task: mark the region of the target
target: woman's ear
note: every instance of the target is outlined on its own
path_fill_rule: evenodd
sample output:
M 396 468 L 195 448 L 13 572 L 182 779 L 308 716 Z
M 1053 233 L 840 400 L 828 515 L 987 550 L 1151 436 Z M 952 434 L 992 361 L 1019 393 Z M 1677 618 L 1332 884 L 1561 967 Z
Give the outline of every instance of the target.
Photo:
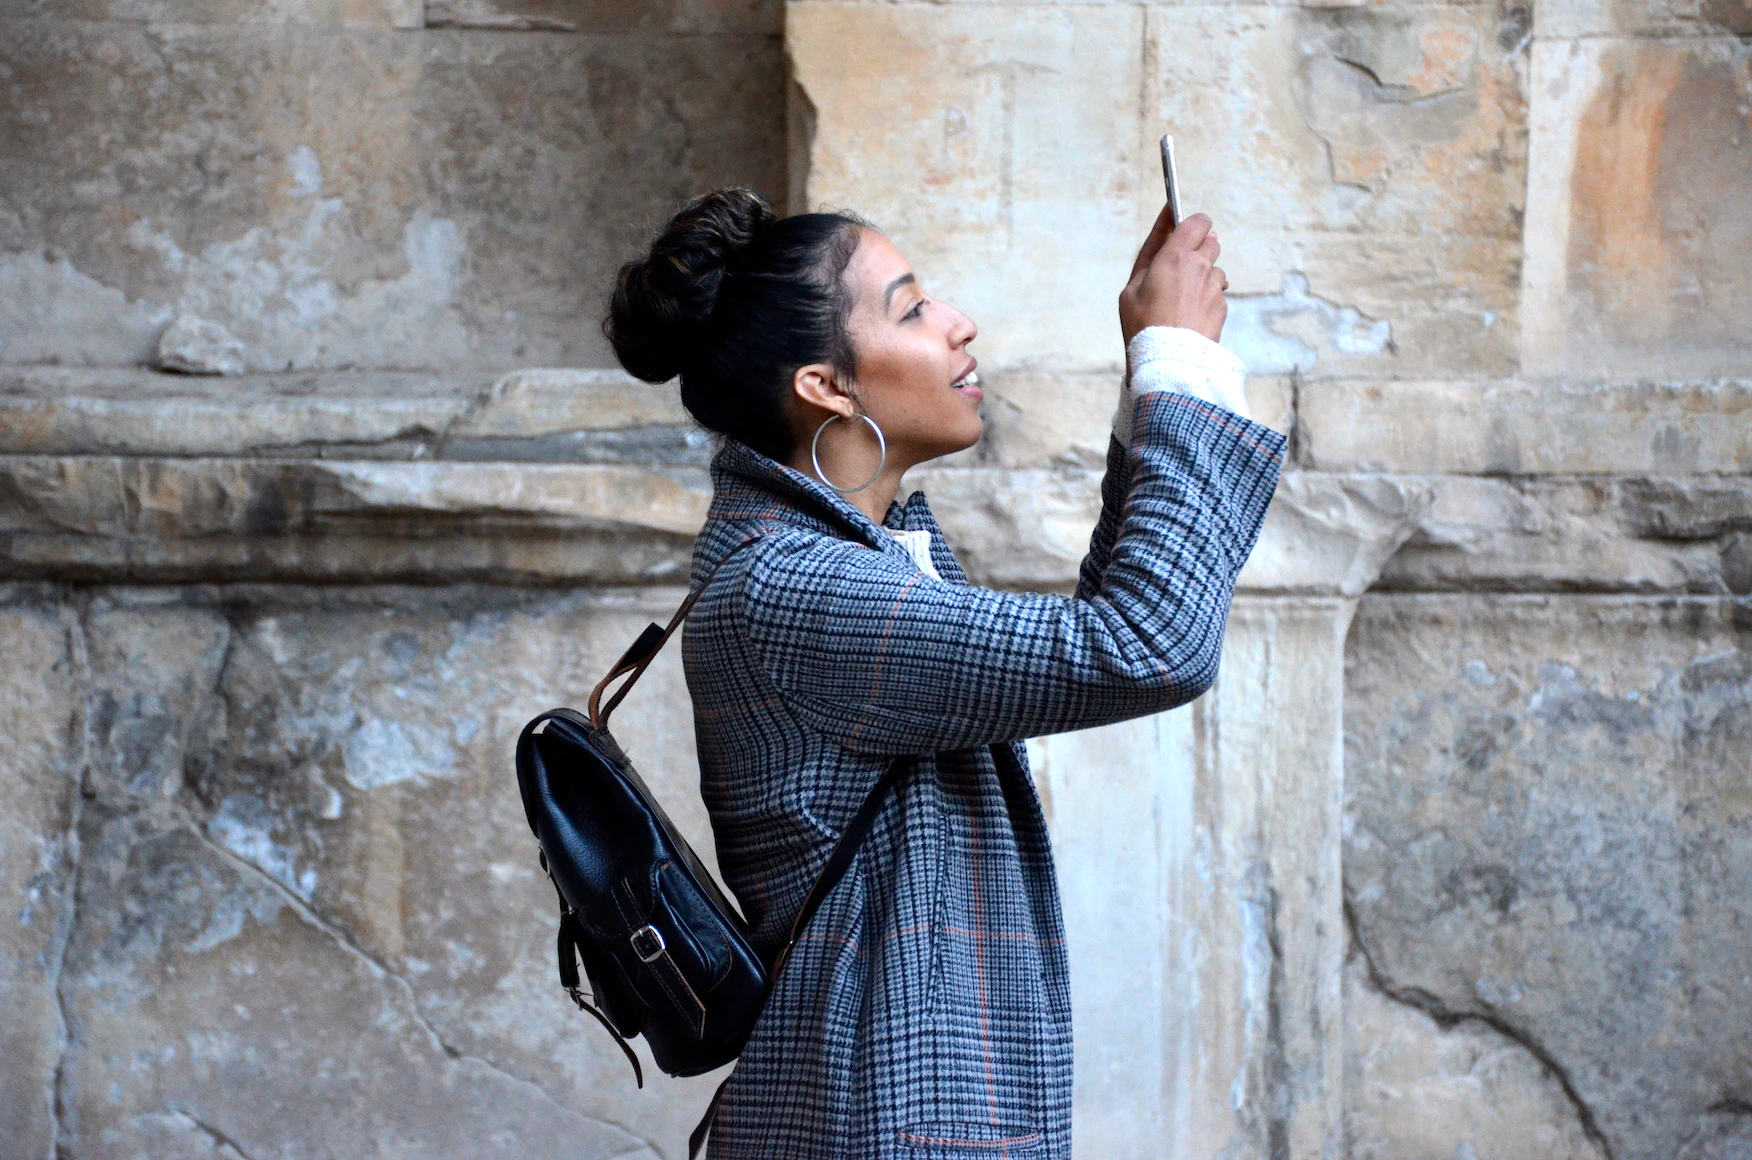
M 831 365 L 818 363 L 806 365 L 798 369 L 793 376 L 793 391 L 798 400 L 807 406 L 834 413 L 848 419 L 855 415 L 857 408 L 855 401 Z

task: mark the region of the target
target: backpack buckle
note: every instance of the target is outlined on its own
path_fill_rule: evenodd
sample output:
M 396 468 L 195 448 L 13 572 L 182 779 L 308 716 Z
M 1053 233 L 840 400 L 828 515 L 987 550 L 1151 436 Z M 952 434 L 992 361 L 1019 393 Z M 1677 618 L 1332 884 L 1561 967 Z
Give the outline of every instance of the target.
M 628 938 L 632 947 L 642 962 L 650 965 L 666 952 L 666 943 L 661 933 L 653 926 L 648 924 L 633 931 Z

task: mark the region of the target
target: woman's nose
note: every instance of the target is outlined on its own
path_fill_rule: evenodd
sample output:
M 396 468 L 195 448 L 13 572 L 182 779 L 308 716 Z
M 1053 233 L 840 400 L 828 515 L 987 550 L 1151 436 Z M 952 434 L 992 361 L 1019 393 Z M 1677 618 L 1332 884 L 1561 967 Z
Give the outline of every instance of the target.
M 951 316 L 951 320 L 948 334 L 952 345 L 959 347 L 967 344 L 977 337 L 977 327 L 971 318 L 952 306 L 947 306 Z

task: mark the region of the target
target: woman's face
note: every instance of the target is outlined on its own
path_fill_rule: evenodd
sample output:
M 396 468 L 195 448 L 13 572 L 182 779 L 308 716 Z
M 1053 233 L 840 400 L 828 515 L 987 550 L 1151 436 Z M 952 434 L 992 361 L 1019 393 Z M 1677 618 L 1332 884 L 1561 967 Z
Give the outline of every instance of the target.
M 980 388 L 968 380 L 977 362 L 965 349 L 978 333 L 968 316 L 923 292 L 908 262 L 885 236 L 866 228 L 845 272 L 853 302 L 849 328 L 858 366 L 851 389 L 867 413 L 882 427 L 891 457 L 908 466 L 968 448 L 979 440 L 983 425 L 978 410 L 982 395 Z

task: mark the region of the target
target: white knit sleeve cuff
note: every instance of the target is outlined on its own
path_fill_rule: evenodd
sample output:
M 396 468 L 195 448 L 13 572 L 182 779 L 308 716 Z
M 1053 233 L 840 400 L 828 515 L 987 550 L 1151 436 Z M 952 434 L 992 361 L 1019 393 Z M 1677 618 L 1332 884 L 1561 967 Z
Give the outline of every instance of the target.
M 1114 419 L 1114 435 L 1123 446 L 1130 446 L 1133 413 L 1138 396 L 1159 391 L 1175 392 L 1193 397 L 1251 419 L 1244 393 L 1246 366 L 1238 356 L 1198 333 L 1185 328 L 1157 326 L 1145 328 L 1133 337 L 1127 347 L 1129 376 L 1122 388 L 1120 403 Z

